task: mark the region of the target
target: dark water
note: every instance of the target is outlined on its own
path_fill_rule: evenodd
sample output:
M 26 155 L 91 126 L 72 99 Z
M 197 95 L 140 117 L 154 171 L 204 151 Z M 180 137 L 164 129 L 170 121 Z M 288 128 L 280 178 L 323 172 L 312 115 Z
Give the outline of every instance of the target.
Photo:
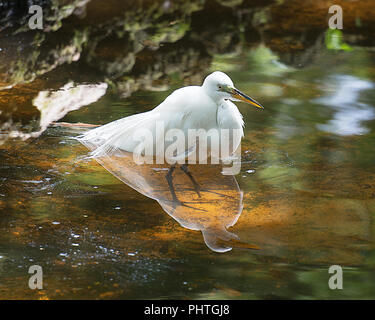
M 328 50 L 325 30 L 307 32 L 304 39 L 315 38 L 302 43 L 303 51 L 285 52 L 276 40 L 285 41 L 283 31 L 267 33 L 281 17 L 276 16 L 258 30 L 262 41 L 250 32 L 249 21 L 257 21 L 253 15 L 235 21 L 246 26 L 239 40 L 230 28 L 218 31 L 219 38 L 227 44 L 222 49 L 216 40 L 204 49 L 194 49 L 189 57 L 186 49 L 197 36 L 194 32 L 203 27 L 201 37 L 208 40 L 212 34 L 199 17 L 208 7 L 187 16 L 179 17 L 179 30 L 185 26 L 189 31 L 178 44 L 169 38 L 176 30 L 163 37 L 157 33 L 165 46 L 142 53 L 131 71 L 124 75 L 115 75 L 117 67 L 107 62 L 115 40 L 105 37 L 103 47 L 95 58 L 99 69 L 92 69 L 89 58 L 84 64 L 85 55 L 72 64 L 64 64 L 33 79 L 25 76 L 36 71 L 29 67 L 22 81 L 8 78 L 4 83 L 14 83 L 14 88 L 3 89 L 0 97 L 3 113 L 19 120 L 15 130 L 30 134 L 40 118 L 31 102 L 37 95 L 45 109 L 54 104 L 62 118 L 50 119 L 73 123 L 103 124 L 122 117 L 152 109 L 175 89 L 189 83 L 199 84 L 209 71 L 220 70 L 229 74 L 236 86 L 262 103 L 266 108 L 262 111 L 238 103 L 246 124 L 240 174 L 229 179 L 220 177 L 213 168 L 195 169 L 203 185 L 239 200 L 233 203 L 214 196 L 203 206 L 204 212 L 172 215 L 164 202 L 151 199 L 156 176 L 150 180 L 149 198 L 115 177 L 93 160 L 84 160 L 88 150 L 70 137 L 88 128 L 50 126 L 39 136 L 25 140 L 8 137 L 0 149 L 0 298 L 17 299 L 146 299 L 150 298 L 227 299 L 264 299 L 279 298 L 302 299 L 373 299 L 375 295 L 375 242 L 373 221 L 375 210 L 375 93 L 375 52 L 365 40 L 371 38 L 371 31 L 357 40 L 353 34 L 346 40 L 352 49 Z M 216 252 L 219 245 L 207 235 L 215 236 L 219 224 L 240 239 L 231 243 L 232 250 L 221 253 Z M 28 268 L 34 264 L 42 266 L 44 275 L 43 290 L 28 289 Z M 344 290 L 330 290 L 328 268 L 333 265 L 343 266 Z M 58 109 L 59 105 L 77 106 L 77 100 L 82 106 L 64 116 Z M 88 24 L 93 14 L 89 9 L 86 18 L 77 21 Z M 71 80 L 73 90 L 60 89 Z M 249 6 L 251 13 L 261 12 L 260 7 Z M 64 28 L 81 27 L 76 20 Z M 51 113 L 47 112 L 40 122 L 47 121 Z M 118 170 L 126 170 L 122 163 L 116 163 Z M 16 40 L 14 35 L 6 39 L 8 44 Z M 249 244 L 258 246 L 260 250 L 248 249 Z M 221 13 L 234 8 L 220 7 Z M 246 1 L 239 10 L 246 12 Z M 52 90 L 48 96 L 38 92 Z M 129 43 L 119 36 L 123 45 Z

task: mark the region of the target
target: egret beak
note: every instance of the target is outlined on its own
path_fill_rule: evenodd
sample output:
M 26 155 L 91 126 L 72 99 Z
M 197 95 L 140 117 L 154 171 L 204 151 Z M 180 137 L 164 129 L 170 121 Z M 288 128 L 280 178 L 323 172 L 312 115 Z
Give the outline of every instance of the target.
M 239 90 L 235 88 L 231 88 L 231 92 L 230 93 L 234 99 L 245 102 L 254 106 L 261 109 L 264 109 L 264 107 L 259 103 L 255 100 L 243 93 Z

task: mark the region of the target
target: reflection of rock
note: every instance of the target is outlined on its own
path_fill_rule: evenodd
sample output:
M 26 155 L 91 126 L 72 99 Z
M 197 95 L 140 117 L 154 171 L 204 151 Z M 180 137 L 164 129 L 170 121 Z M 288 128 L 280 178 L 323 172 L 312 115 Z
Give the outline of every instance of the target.
M 107 83 L 96 84 L 80 85 L 74 86 L 73 83 L 69 83 L 57 91 L 41 91 L 33 101 L 33 103 L 41 113 L 40 124 L 40 132 L 44 131 L 48 126 L 51 123 L 64 117 L 68 112 L 79 109 L 80 107 L 88 105 L 100 99 L 105 93 L 107 89 Z
M 108 84 L 104 83 L 97 84 L 77 85 L 77 86 L 70 82 L 58 90 L 52 91 L 40 91 L 37 96 L 32 102 L 40 113 L 39 123 L 34 125 L 33 131 L 22 131 L 20 125 L 11 121 L 4 122 L 0 128 L 1 129 L 0 142 L 4 141 L 8 138 L 17 138 L 26 139 L 39 136 L 52 122 L 60 119 L 65 116 L 68 112 L 79 109 L 80 107 L 88 105 L 100 99 L 106 92 Z
M 198 230 L 202 232 L 206 245 L 215 252 L 225 252 L 231 250 L 233 246 L 257 250 L 256 246 L 240 242 L 237 236 L 226 229 L 236 223 L 242 212 L 242 194 L 234 177 L 229 175 L 221 175 L 221 165 L 196 165 L 189 167 L 192 174 L 197 180 L 201 188 L 201 198 L 195 192 L 191 181 L 182 170 L 175 170 L 173 177 L 173 182 L 178 199 L 185 204 L 181 205 L 174 203 L 165 175 L 168 171 L 167 165 L 136 165 L 131 154 L 124 152 L 120 152 L 113 156 L 94 158 L 117 178 L 144 195 L 158 201 L 162 208 L 182 226 L 191 230 Z

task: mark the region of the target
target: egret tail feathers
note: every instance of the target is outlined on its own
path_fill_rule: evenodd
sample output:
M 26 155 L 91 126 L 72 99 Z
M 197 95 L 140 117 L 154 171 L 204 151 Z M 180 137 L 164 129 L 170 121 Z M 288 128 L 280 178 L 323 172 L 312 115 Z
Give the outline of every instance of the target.
M 146 112 L 121 119 L 91 130 L 77 138 L 81 143 L 91 150 L 91 158 L 100 157 L 113 155 L 118 150 L 133 152 L 134 147 L 139 144 L 139 141 L 134 140 L 134 135 L 138 130 L 142 130 L 143 128 L 152 127 L 158 117 L 158 113 L 150 114 L 152 112 Z

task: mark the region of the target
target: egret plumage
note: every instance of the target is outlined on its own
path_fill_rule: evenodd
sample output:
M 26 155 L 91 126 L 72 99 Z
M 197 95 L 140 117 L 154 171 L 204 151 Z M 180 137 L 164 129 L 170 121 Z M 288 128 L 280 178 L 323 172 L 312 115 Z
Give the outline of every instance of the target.
M 236 150 L 240 143 L 243 135 L 243 128 L 244 124 L 242 116 L 237 107 L 232 101 L 242 101 L 262 109 L 261 104 L 235 88 L 233 82 L 228 75 L 219 71 L 215 71 L 206 77 L 201 86 L 188 86 L 176 90 L 168 96 L 165 100 L 152 110 L 120 119 L 89 131 L 78 138 L 81 142 L 93 150 L 92 157 L 98 157 L 109 155 L 118 150 L 133 152 L 140 147 L 141 142 L 133 137 L 136 132 L 147 130 L 152 135 L 152 148 L 148 148 L 153 156 L 160 156 L 160 152 L 168 160 L 185 160 L 197 147 L 196 141 L 183 142 L 182 148 L 176 147 L 180 152 L 171 156 L 165 156 L 166 149 L 173 143 L 171 139 L 166 139 L 164 133 L 169 131 L 179 129 L 187 138 L 189 129 L 202 129 L 207 132 L 211 130 L 219 131 L 225 129 L 238 130 L 241 134 L 233 135 L 230 142 L 232 151 Z M 157 129 L 158 124 L 163 126 L 162 134 Z M 147 151 L 144 147 L 143 154 Z

